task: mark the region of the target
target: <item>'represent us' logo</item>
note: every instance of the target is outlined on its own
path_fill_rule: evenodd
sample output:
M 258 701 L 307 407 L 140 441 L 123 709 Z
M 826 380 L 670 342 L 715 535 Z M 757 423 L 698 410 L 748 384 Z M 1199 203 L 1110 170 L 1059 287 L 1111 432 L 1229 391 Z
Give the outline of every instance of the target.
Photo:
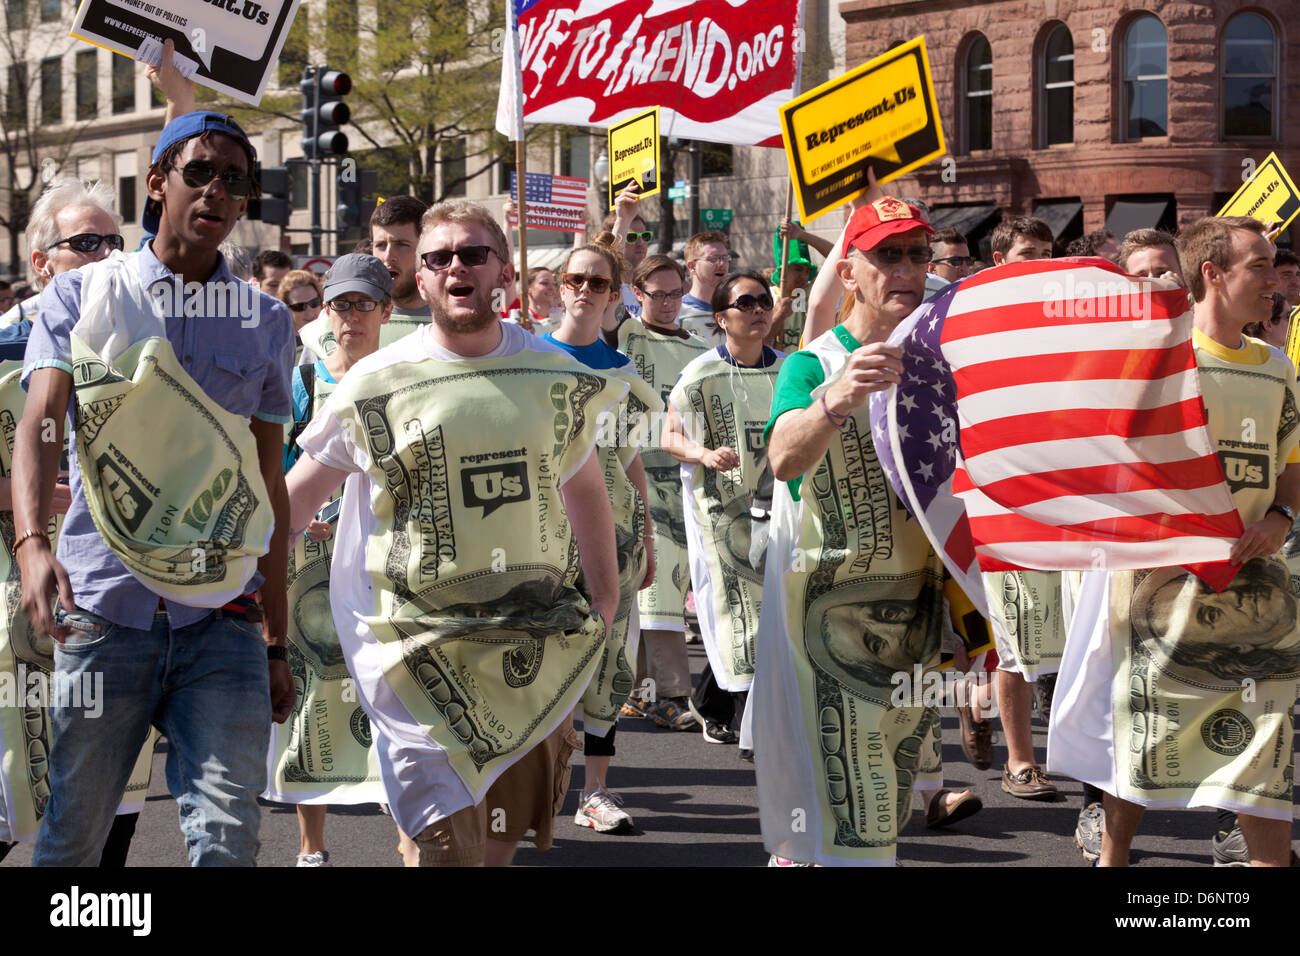
M 528 500 L 530 496 L 526 462 L 518 461 L 465 469 L 461 471 L 461 481 L 464 500 L 467 508 L 482 507 L 484 519 L 500 507 L 509 503 Z

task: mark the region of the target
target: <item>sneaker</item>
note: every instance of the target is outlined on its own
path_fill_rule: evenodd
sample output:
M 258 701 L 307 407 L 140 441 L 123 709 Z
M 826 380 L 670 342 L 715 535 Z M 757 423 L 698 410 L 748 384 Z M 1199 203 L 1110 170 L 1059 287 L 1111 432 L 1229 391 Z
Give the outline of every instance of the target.
M 1005 765 L 1001 786 L 1004 792 L 1021 799 L 1055 801 L 1059 795 L 1056 787 L 1048 779 L 1040 766 L 1033 765 L 1013 775 Z
M 744 748 L 738 748 L 738 755 L 741 759 L 751 763 L 754 763 L 754 752 L 752 749 Z
M 1075 843 L 1087 861 L 1094 862 L 1100 857 L 1104 816 L 1102 804 L 1098 802 L 1088 803 L 1081 811 L 1076 824 Z
M 330 859 L 329 851 L 323 850 L 309 854 L 297 854 L 296 867 L 332 867 Z
M 620 713 L 624 716 L 646 718 L 652 716 L 653 705 L 642 700 L 638 697 L 634 696 L 630 696 L 626 702 L 621 706 Z
M 1212 838 L 1212 850 L 1213 866 L 1218 867 L 1245 867 L 1250 865 L 1250 859 L 1245 839 L 1239 826 L 1234 826 L 1230 832 L 1218 831 Z
M 629 814 L 622 810 L 620 806 L 623 802 L 622 797 L 601 787 L 591 791 L 583 791 L 580 795 L 580 805 L 574 819 L 575 825 L 592 828 L 599 833 L 627 833 L 633 830 L 633 821 Z
M 1056 673 L 1041 675 L 1033 684 L 1033 699 L 1039 716 L 1044 723 L 1050 724 L 1050 715 L 1053 697 L 1058 675 Z
M 646 714 L 658 725 L 669 729 L 683 731 L 693 729 L 697 724 L 696 720 L 690 713 L 685 702 L 685 698 L 663 698 Z
M 703 738 L 706 743 L 719 744 L 736 744 L 738 740 L 737 736 L 723 723 L 712 721 L 705 721 L 702 732 Z
M 767 864 L 768 867 L 811 867 L 812 864 L 798 862 L 777 856 L 776 854 L 771 854 Z

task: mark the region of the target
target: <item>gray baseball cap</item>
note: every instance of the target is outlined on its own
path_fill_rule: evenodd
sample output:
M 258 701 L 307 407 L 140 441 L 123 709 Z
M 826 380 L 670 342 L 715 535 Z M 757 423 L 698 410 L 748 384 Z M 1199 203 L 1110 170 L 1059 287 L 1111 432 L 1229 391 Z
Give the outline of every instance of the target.
M 350 253 L 337 258 L 325 275 L 323 282 L 324 298 L 327 303 L 343 294 L 351 292 L 361 293 L 378 301 L 391 294 L 393 286 L 392 278 L 386 266 L 377 258 L 368 254 Z

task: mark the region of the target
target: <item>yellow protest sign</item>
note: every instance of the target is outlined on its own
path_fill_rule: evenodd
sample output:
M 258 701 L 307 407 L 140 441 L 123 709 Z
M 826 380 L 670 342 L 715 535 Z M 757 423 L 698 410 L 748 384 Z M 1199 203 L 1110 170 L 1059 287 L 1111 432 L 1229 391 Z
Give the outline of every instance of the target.
M 659 156 L 659 107 L 656 106 L 609 127 L 607 151 L 610 165 L 609 176 L 609 205 L 612 210 L 617 194 L 633 180 L 641 186 L 640 198 L 645 198 L 660 193 Z
M 873 167 L 879 184 L 899 177 L 945 152 L 944 138 L 923 36 L 917 37 L 781 106 L 782 134 L 800 212 L 805 223 L 859 195 L 868 189 L 867 167 Z
M 1251 178 L 1244 183 L 1219 212 L 1217 216 L 1248 216 L 1264 222 L 1281 222 L 1283 231 L 1300 212 L 1300 192 L 1274 153 L 1270 153 L 1256 169 Z
M 1285 346 L 1285 352 L 1295 368 L 1300 369 L 1300 306 L 1290 312 L 1288 331 Z

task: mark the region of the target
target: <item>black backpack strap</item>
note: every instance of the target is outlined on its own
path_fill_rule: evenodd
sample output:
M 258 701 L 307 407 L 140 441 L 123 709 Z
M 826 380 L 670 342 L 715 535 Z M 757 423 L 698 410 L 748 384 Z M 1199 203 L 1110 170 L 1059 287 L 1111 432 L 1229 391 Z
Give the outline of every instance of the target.
M 298 366 L 298 371 L 306 393 L 307 399 L 302 418 L 296 418 L 289 434 L 289 443 L 296 456 L 297 450 L 297 440 L 312 419 L 314 400 L 315 362 Z

